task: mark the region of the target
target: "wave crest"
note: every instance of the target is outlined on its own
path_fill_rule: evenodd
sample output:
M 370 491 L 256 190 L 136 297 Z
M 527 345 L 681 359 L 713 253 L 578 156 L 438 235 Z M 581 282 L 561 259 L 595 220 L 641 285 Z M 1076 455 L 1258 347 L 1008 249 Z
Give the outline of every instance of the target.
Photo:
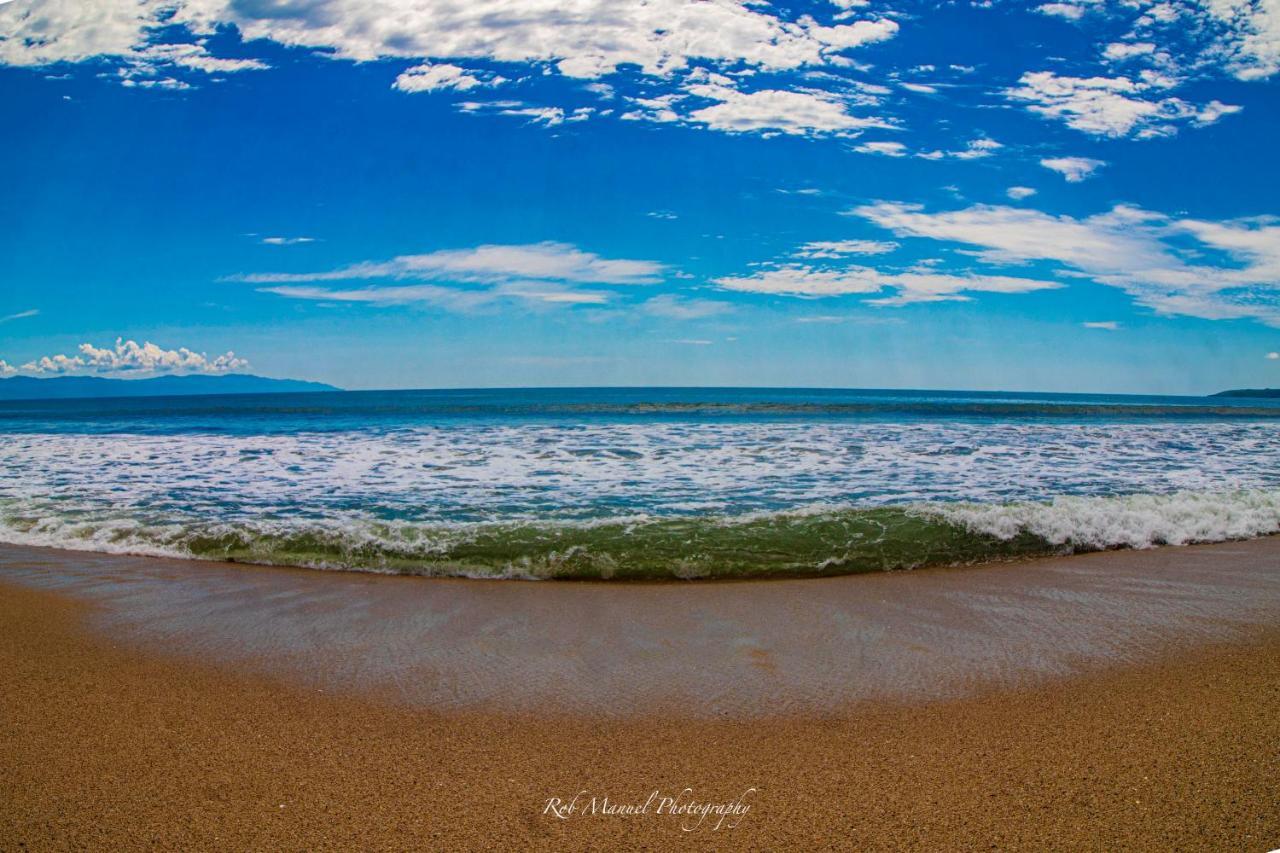
M 1280 532 L 1280 489 L 1214 493 L 1185 492 L 1107 497 L 1060 497 L 1048 503 L 962 504 L 927 503 L 885 507 L 814 506 L 790 511 L 737 516 L 629 517 L 586 522 L 434 523 L 372 520 L 358 517 L 197 523 L 173 519 L 59 513 L 10 502 L 0 507 L 0 542 L 69 549 L 293 566 L 422 575 L 517 578 L 648 579 L 825 575 L 949 565 L 1113 548 L 1142 548 L 1246 538 Z

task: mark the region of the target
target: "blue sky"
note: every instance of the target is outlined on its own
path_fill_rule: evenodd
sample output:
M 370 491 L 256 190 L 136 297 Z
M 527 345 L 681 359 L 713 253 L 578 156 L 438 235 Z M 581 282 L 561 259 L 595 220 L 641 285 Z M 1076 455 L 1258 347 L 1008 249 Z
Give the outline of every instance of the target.
M 910 387 L 1195 393 L 1280 382 L 1280 168 L 1280 7 L 1241 0 L 887 3 L 841 0 L 808 4 L 589 0 L 229 0 L 11 0 L 0 5 L 0 155 L 9 166 L 0 215 L 0 373 L 132 375 L 239 370 L 327 381 L 351 388 L 630 384 Z

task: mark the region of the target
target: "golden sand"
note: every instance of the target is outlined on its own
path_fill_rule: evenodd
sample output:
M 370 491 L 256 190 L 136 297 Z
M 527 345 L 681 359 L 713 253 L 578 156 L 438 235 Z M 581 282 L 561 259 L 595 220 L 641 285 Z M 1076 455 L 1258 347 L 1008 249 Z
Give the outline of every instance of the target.
M 835 715 L 746 721 L 441 714 L 393 706 L 371 697 L 335 696 L 115 644 L 85 626 L 88 606 L 61 595 L 0 585 L 0 849 L 671 849 L 679 847 L 730 849 L 1200 849 L 1271 850 L 1280 841 L 1280 631 L 1149 665 L 1112 670 L 1028 690 L 1002 691 L 960 701 L 849 708 Z M 751 805 L 732 829 L 666 813 L 545 815 L 548 798 L 609 797 L 612 803 L 642 804 L 654 790 L 667 797 L 688 788 L 697 802 L 739 801 Z

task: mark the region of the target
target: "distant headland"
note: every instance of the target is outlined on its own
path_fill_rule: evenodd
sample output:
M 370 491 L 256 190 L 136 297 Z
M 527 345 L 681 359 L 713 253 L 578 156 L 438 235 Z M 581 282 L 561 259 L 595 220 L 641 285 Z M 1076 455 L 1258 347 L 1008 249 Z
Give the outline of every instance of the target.
M 1280 389 L 1265 388 L 1263 389 L 1236 389 L 1219 392 L 1209 396 L 1218 397 L 1259 398 L 1280 398 Z
M 140 397 L 338 391 L 342 389 L 319 382 L 261 377 L 247 374 L 198 375 L 171 375 L 133 380 L 84 376 L 41 378 L 22 376 L 0 379 L 0 400 L 70 399 L 79 398 Z

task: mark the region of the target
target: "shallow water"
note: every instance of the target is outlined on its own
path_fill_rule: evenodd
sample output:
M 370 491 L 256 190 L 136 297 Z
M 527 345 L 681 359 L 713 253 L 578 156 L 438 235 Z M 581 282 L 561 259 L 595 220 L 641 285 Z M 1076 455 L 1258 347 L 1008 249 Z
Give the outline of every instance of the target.
M 714 584 L 527 583 L 410 578 L 253 567 L 0 546 L 0 579 L 67 593 L 94 604 L 91 623 L 114 641 L 281 677 L 321 690 L 375 691 L 398 701 L 440 710 L 479 709 L 620 715 L 735 716 L 837 712 L 853 703 L 948 698 L 991 687 L 1027 685 L 1101 667 L 1146 661 L 1207 643 L 1243 640 L 1280 624 L 1280 537 L 1247 542 L 1094 554 L 979 567 L 800 580 Z

